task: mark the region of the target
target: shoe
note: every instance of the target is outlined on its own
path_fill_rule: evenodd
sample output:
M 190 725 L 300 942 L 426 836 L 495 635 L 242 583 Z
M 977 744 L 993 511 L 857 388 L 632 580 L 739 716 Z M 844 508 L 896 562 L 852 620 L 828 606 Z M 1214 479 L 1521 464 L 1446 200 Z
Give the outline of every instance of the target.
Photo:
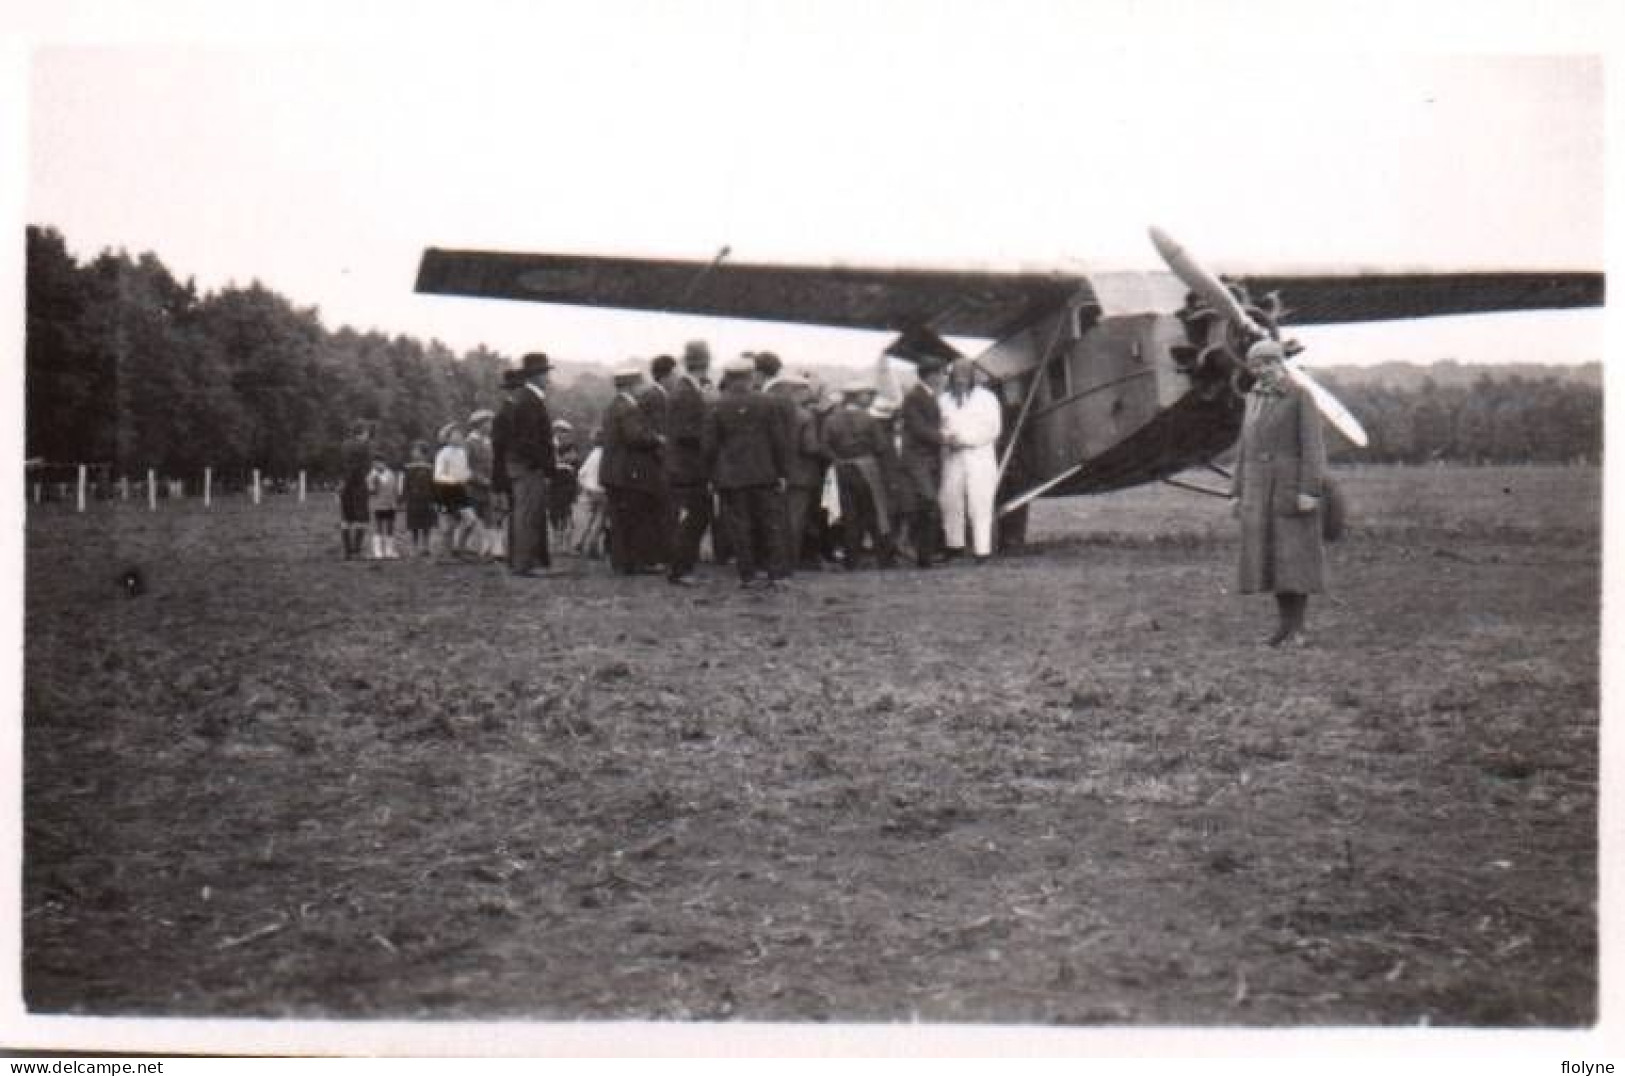
M 971 562 L 971 566 L 976 567 L 981 567 L 987 565 L 991 560 L 991 555 L 980 555 L 973 557 Z
M 755 578 L 740 581 L 740 589 L 749 590 L 756 590 L 769 588 L 770 583 L 766 580 Z
M 786 578 L 775 578 L 767 580 L 767 588 L 771 590 L 786 591 L 793 589 L 792 583 Z
M 669 576 L 667 581 L 672 585 L 684 587 L 695 587 L 699 585 L 698 581 L 691 576 L 687 575 Z

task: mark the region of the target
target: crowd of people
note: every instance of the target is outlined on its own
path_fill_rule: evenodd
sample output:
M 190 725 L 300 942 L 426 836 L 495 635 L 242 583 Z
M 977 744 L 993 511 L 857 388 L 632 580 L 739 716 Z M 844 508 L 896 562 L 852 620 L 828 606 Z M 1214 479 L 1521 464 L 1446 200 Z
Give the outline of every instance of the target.
M 961 558 L 978 565 L 991 557 L 1001 409 L 968 360 L 921 359 L 916 384 L 894 405 L 863 379 L 832 389 L 790 373 L 772 352 L 750 353 L 724 365 L 713 383 L 709 348 L 693 340 L 679 360 L 668 355 L 614 372 L 614 394 L 583 458 L 570 424 L 547 411 L 548 356 L 533 352 L 503 378 L 504 402 L 439 429 L 435 446 L 417 442 L 399 469 L 374 448 L 372 423 L 360 422 L 343 448 L 344 480 L 340 493 L 345 558 L 394 559 L 406 555 L 502 562 L 517 576 L 553 576 L 555 549 L 606 559 L 617 574 L 661 574 L 674 585 L 693 586 L 709 534 L 710 560 L 735 565 L 742 587 L 783 587 L 795 571 L 897 567 L 906 560 L 923 569 Z M 577 532 L 578 503 L 584 499 L 584 522 Z
M 502 561 L 516 577 L 554 576 L 553 547 L 607 560 L 617 574 L 661 574 L 674 585 L 693 586 L 707 533 L 714 563 L 734 563 L 743 588 L 781 588 L 796 570 L 894 568 L 906 558 L 921 569 L 958 559 L 977 566 L 992 557 L 1001 409 L 969 360 L 919 359 L 917 383 L 896 404 L 880 399 L 873 383 L 855 380 L 833 393 L 786 371 L 777 355 L 765 351 L 727 362 L 713 386 L 708 347 L 694 340 L 679 361 L 668 355 L 614 372 L 615 392 L 584 460 L 578 456 L 570 423 L 550 418 L 545 397 L 551 362 L 545 354 L 530 353 L 503 380 L 506 398 L 497 411 L 482 409 L 438 431 L 438 450 L 418 442 L 400 472 L 371 449 L 372 425 L 361 422 L 343 448 L 345 478 L 340 493 L 345 557 L 399 558 L 395 521 L 401 512 L 413 554 L 431 555 L 437 531 L 443 558 Z M 1309 596 L 1324 590 L 1323 532 L 1334 490 L 1325 477 L 1325 450 L 1315 405 L 1287 375 L 1280 344 L 1263 339 L 1245 357 L 1251 379 L 1232 493 L 1242 528 L 1239 591 L 1275 594 L 1279 623 L 1266 642 L 1273 646 L 1302 643 Z M 586 523 L 576 537 L 577 502 L 586 496 Z

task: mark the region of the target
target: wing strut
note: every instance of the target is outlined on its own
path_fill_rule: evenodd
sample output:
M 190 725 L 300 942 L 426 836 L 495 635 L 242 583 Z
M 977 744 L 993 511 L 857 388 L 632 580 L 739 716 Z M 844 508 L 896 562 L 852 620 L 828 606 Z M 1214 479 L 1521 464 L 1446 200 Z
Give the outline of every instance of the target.
M 1008 466 L 1018 446 L 1021 433 L 1039 388 L 1055 355 L 1069 317 L 1056 318 L 1055 329 L 1039 363 L 1034 369 L 1032 380 L 998 466 L 995 488 L 1002 482 Z M 1006 511 L 1001 508 L 1000 515 Z
M 1227 492 L 1218 490 L 1195 483 L 1186 482 L 1179 479 L 1165 476 L 1160 480 L 1166 484 L 1181 489 L 1217 498 L 1229 500 L 1231 495 Z
M 996 514 L 1001 517 L 1015 511 L 1041 496 L 1056 486 L 1082 472 L 1086 465 L 1079 463 L 1021 494 L 997 508 Z

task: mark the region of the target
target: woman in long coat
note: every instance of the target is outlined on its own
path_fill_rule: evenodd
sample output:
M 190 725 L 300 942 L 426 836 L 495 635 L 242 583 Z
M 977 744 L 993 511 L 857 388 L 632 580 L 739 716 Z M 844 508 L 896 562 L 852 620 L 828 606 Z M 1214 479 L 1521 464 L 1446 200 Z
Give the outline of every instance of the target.
M 1325 571 L 1321 513 L 1326 457 L 1319 415 L 1312 399 L 1286 376 L 1282 346 L 1276 341 L 1267 339 L 1254 344 L 1247 353 L 1247 365 L 1256 382 L 1248 396 L 1232 492 L 1242 526 L 1238 589 L 1243 594 L 1270 592 L 1275 593 L 1280 623 L 1266 642 L 1270 646 L 1302 645 L 1308 596 L 1325 590 Z

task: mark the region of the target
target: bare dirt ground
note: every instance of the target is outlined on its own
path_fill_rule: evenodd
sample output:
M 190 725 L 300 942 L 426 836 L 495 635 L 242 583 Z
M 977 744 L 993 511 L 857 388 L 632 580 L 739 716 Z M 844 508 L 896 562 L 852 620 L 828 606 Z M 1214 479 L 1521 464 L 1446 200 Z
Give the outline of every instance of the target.
M 802 575 L 790 594 L 741 593 L 721 568 L 697 592 L 611 575 L 597 562 L 560 581 L 513 580 L 492 567 L 341 563 L 333 504 L 123 505 L 33 508 L 27 525 L 23 944 L 26 1003 L 36 1012 L 244 1016 L 967 1022 L 1170 1025 L 1586 1025 L 1595 1019 L 1600 475 L 1592 469 L 1351 471 L 1355 532 L 1332 551 L 1335 597 L 1311 605 L 1315 646 L 1287 654 L 1259 648 L 1271 602 L 1231 595 L 1234 537 L 1224 505 L 1163 488 L 1040 505 L 1029 551 L 985 568 Z M 151 592 L 130 600 L 113 583 L 123 563 L 145 567 Z

